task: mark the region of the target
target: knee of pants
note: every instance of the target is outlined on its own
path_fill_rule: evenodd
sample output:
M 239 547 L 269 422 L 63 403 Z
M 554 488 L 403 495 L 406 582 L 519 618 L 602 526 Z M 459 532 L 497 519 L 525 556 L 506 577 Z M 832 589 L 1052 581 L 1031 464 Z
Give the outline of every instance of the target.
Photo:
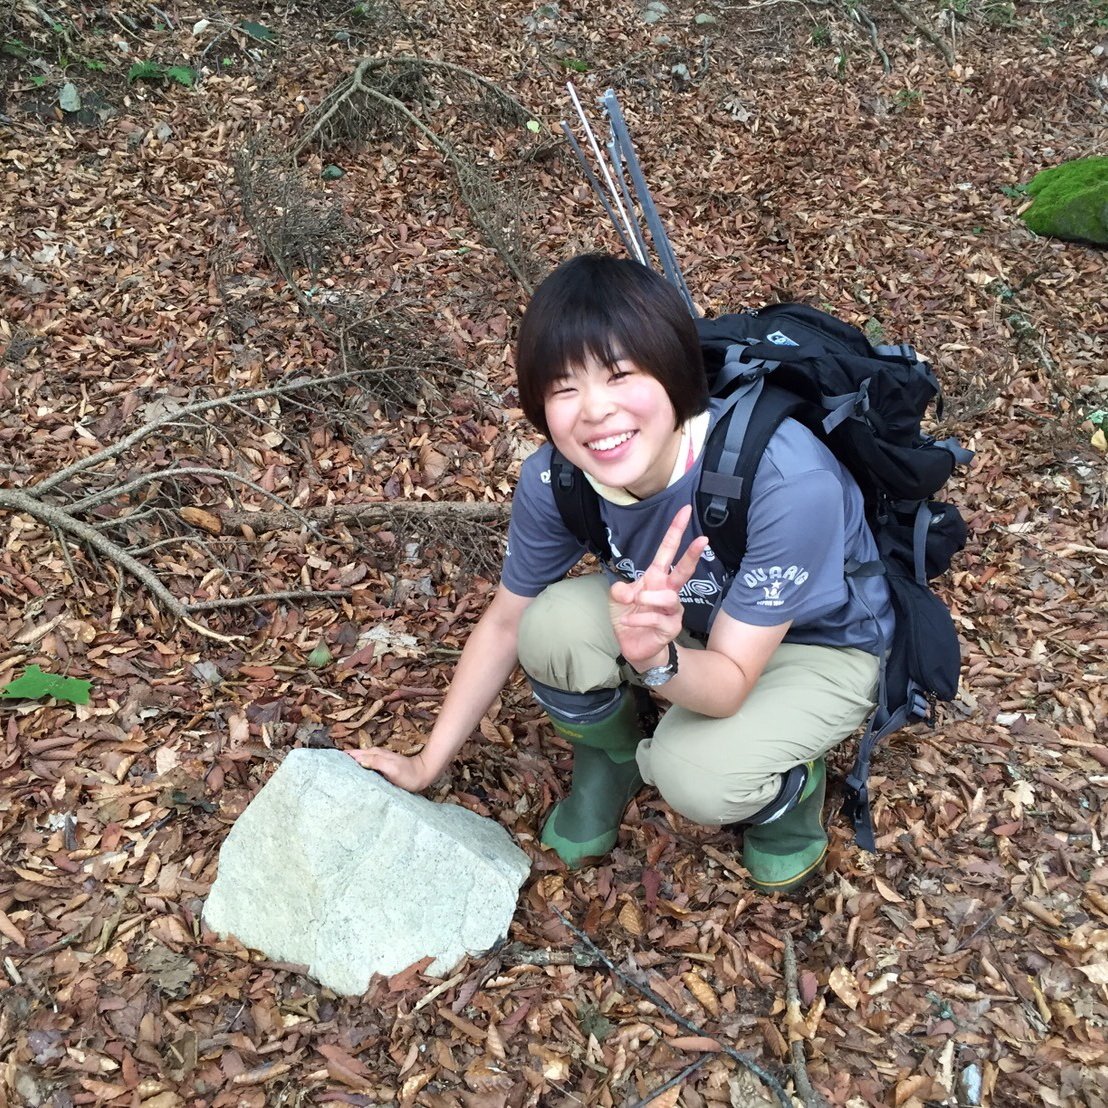
M 687 819 L 704 826 L 718 826 L 742 821 L 761 809 L 775 796 L 779 785 L 779 774 L 748 776 L 709 770 L 686 761 L 678 755 L 657 747 L 653 740 L 647 740 L 638 747 L 637 755 L 643 779 L 654 785 L 669 806 Z
M 548 587 L 525 610 L 520 626 L 518 647 L 520 664 L 528 675 L 543 684 L 568 692 L 582 692 L 618 686 L 621 679 L 616 659 L 618 652 L 607 611 L 607 589 L 603 579 L 573 578 Z

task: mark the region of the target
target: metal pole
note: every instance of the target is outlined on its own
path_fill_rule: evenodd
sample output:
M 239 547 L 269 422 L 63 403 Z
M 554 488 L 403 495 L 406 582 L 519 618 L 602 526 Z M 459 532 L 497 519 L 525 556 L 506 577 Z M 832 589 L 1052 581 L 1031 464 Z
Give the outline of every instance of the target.
M 562 121 L 561 126 L 587 180 L 591 186 L 613 225 L 624 247 L 628 254 L 634 254 L 634 249 L 632 243 L 627 237 L 611 204 L 595 174 L 588 162 L 583 150 L 566 122 Z
M 678 289 L 693 315 L 698 315 L 690 293 L 676 260 L 676 256 L 655 205 L 633 147 L 630 136 L 614 91 L 609 88 L 601 101 L 609 117 L 614 141 L 624 160 L 666 278 Z
M 595 158 L 602 172 L 610 195 L 619 214 L 628 238 L 634 238 L 630 220 L 600 149 L 591 126 L 584 112 L 572 82 L 567 84 L 567 89 L 583 126 Z M 635 250 L 636 260 L 647 265 L 647 258 L 639 252 L 636 244 Z

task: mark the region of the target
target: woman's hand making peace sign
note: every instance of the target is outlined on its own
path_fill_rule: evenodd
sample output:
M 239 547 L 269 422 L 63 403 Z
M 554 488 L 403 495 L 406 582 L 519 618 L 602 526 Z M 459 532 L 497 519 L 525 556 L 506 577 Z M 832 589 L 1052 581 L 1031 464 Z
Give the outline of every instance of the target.
M 683 625 L 683 610 L 679 594 L 692 575 L 709 539 L 703 536 L 694 539 L 677 563 L 672 564 L 691 516 L 692 506 L 685 506 L 675 516 L 664 537 L 652 562 L 640 579 L 634 582 L 617 582 L 610 587 L 609 608 L 613 628 L 623 656 L 632 667 L 640 672 L 653 665 L 665 664 L 667 645 L 676 638 Z

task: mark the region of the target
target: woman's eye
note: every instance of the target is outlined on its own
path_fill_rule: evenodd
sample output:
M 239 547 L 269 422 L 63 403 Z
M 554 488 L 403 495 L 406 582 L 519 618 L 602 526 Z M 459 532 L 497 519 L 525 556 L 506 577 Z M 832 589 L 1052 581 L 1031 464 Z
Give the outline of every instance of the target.
M 627 378 L 631 376 L 631 372 L 623 370 L 613 370 L 610 375 L 610 380 L 617 381 Z

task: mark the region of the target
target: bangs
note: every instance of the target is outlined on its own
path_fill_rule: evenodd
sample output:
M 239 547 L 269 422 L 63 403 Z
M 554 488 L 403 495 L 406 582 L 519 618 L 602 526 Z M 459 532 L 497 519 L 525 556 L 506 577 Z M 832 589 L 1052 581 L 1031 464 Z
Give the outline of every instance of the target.
M 625 359 L 662 383 L 680 422 L 707 407 L 707 386 L 695 324 L 678 292 L 663 279 L 639 262 L 594 254 L 578 256 L 559 267 L 542 282 L 523 316 L 517 340 L 516 369 L 521 406 L 530 422 L 546 435 L 545 402 L 554 384 L 584 368 L 591 360 L 608 368 Z

